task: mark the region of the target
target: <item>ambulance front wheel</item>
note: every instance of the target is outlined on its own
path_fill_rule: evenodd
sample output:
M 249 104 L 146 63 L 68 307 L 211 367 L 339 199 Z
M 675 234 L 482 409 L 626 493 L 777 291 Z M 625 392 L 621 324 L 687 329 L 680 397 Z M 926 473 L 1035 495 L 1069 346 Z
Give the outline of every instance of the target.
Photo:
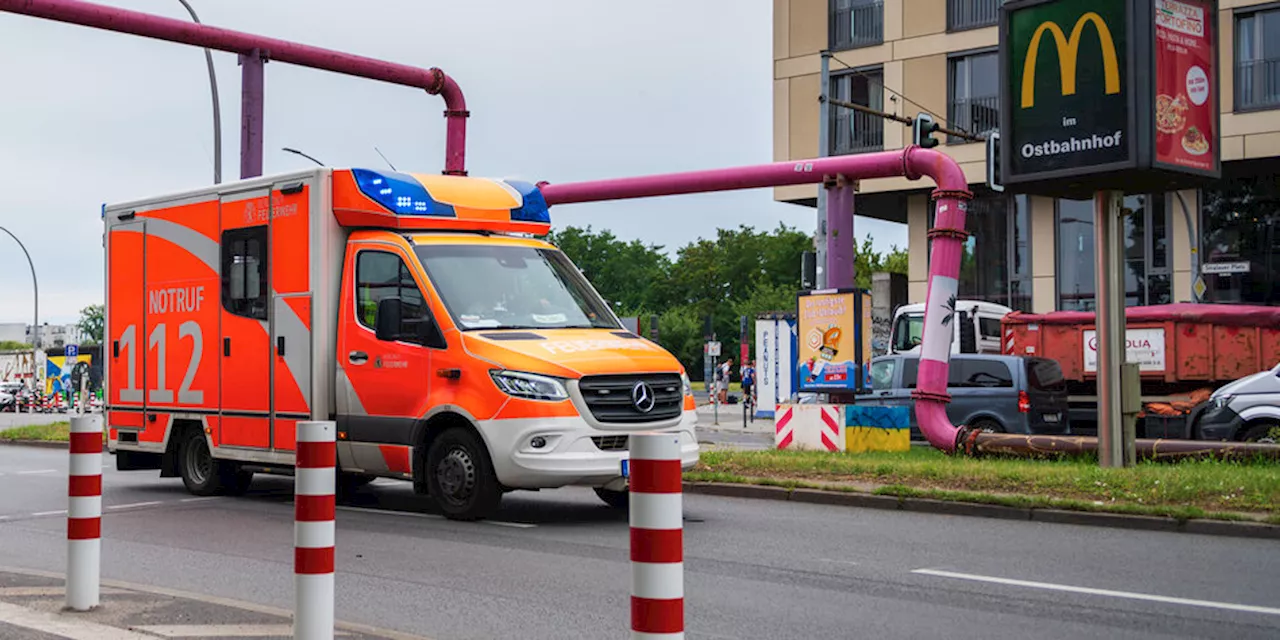
M 428 491 L 448 518 L 456 520 L 477 520 L 489 517 L 496 511 L 501 501 L 502 493 L 486 449 L 479 437 L 469 429 L 454 426 L 437 437 L 428 451 L 427 470 Z

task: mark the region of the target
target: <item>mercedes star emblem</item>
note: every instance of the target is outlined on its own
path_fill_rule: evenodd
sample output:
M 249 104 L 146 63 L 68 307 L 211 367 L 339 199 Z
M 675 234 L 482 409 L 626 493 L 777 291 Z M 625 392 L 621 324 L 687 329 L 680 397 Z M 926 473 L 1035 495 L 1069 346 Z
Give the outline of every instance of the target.
M 636 383 L 633 387 L 631 394 L 632 402 L 636 409 L 642 413 L 648 413 L 653 410 L 656 401 L 651 388 L 647 383 L 642 381 Z

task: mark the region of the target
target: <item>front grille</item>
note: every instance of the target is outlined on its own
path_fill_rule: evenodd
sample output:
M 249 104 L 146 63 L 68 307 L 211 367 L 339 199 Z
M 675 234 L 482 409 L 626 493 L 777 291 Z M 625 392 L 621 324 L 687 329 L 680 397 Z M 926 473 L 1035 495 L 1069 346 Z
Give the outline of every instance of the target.
M 671 419 L 679 416 L 683 408 L 682 382 L 678 375 L 666 374 L 645 375 L 589 376 L 579 381 L 579 388 L 588 407 L 595 419 L 602 423 L 623 423 L 627 424 L 655 422 Z M 648 412 L 642 412 L 633 404 L 632 391 L 638 382 L 647 382 L 653 393 L 655 401 L 653 409 Z
M 627 450 L 629 443 L 629 436 L 622 435 L 616 436 L 597 436 L 590 438 L 598 449 L 604 451 L 614 451 Z

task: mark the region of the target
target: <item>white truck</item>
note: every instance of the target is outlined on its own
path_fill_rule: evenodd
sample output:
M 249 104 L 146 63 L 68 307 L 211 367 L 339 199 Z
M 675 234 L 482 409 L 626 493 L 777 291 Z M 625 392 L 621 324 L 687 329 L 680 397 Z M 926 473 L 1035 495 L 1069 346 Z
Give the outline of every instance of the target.
M 1012 312 L 1011 308 L 994 303 L 977 300 L 957 300 L 955 304 L 951 348 L 951 353 L 983 353 L 1002 354 L 1002 338 L 1001 319 L 1007 314 Z M 891 329 L 889 348 L 889 353 L 917 353 L 920 348 L 924 323 L 925 303 L 902 305 L 895 311 Z

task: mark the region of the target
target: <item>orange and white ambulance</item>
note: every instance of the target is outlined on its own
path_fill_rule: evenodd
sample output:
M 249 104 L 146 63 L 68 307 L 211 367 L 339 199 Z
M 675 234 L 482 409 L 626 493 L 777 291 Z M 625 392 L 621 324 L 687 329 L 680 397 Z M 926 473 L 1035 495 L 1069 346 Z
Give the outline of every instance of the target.
M 292 473 L 297 421 L 336 420 L 339 488 L 353 488 L 378 477 L 411 480 L 416 491 L 432 495 L 448 518 L 477 519 L 493 513 L 505 491 L 580 485 L 593 487 L 602 500 L 614 506 L 626 505 L 628 434 L 639 431 L 679 431 L 685 469 L 697 464 L 696 409 L 687 377 L 676 357 L 628 330 L 565 254 L 538 238 L 550 230 L 549 209 L 536 186 L 518 181 L 352 169 L 321 168 L 104 207 L 107 351 L 105 361 L 107 442 L 120 470 L 159 469 L 162 477 L 180 477 L 195 495 L 244 492 L 254 473 Z

